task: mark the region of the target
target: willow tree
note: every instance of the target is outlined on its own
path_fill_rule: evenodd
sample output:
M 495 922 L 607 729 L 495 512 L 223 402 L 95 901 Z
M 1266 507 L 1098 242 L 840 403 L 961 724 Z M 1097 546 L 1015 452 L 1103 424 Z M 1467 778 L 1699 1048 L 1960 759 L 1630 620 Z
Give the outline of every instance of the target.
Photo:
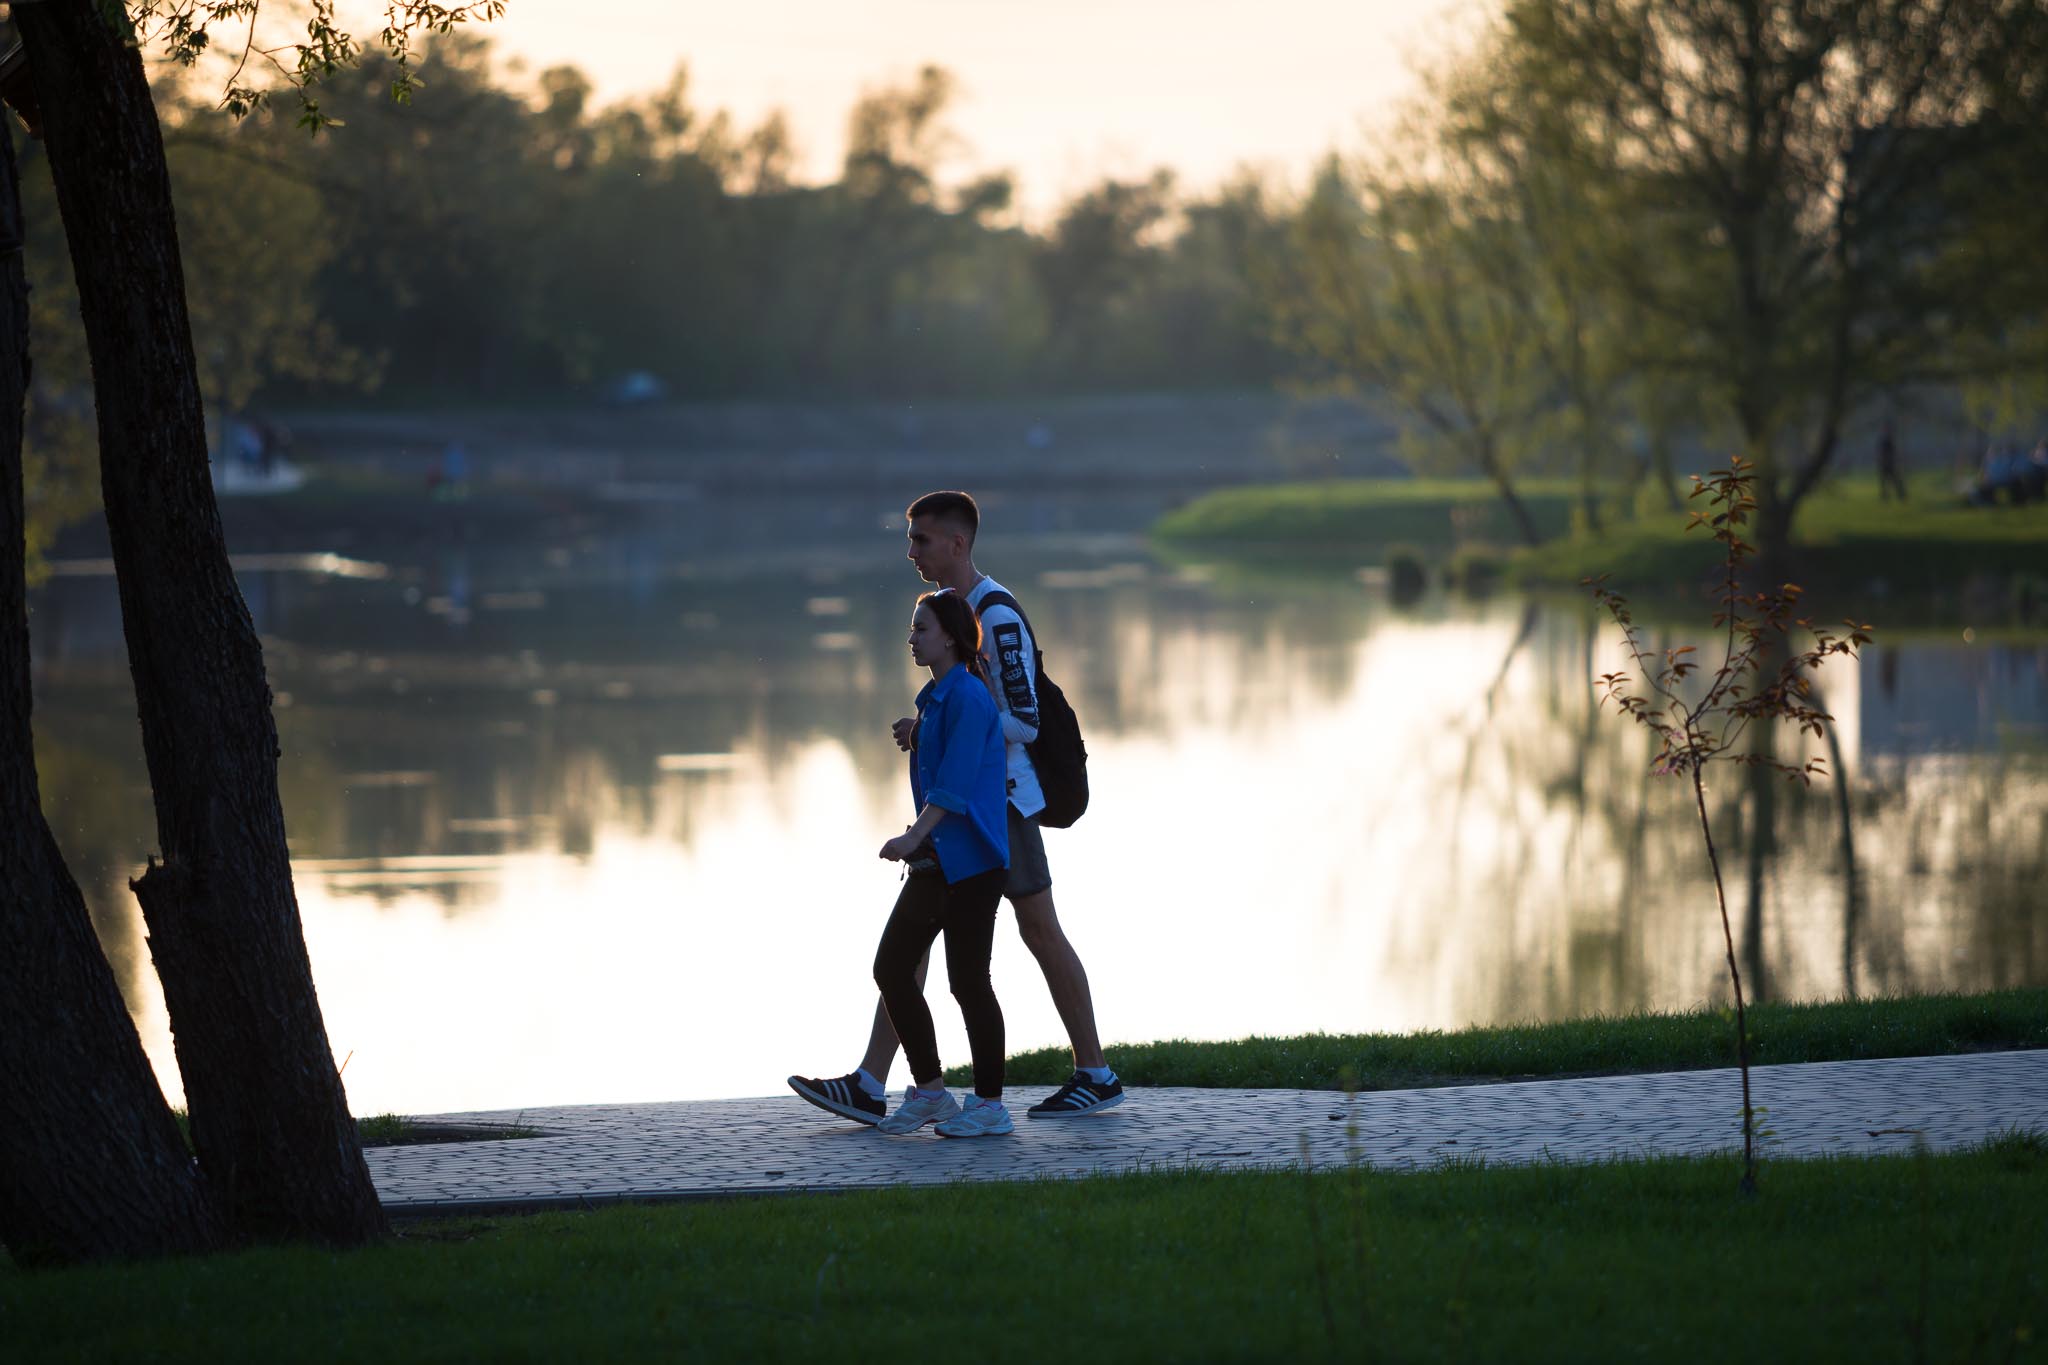
M 1513 296 L 1490 279 L 1495 237 L 1502 225 L 1445 178 L 1413 169 L 1427 159 L 1426 146 L 1407 155 L 1391 151 L 1369 164 L 1326 163 L 1294 220 L 1289 249 L 1268 261 L 1264 289 L 1281 334 L 1295 350 L 1319 360 L 1332 381 L 1381 408 L 1404 429 L 1404 447 L 1414 464 L 1479 474 L 1493 486 L 1525 543 L 1537 544 L 1542 534 L 1516 488 L 1555 401 L 1540 349 Z
M 256 18 L 257 5 L 225 0 L 33 0 L 11 6 L 27 60 L 28 83 L 7 96 L 40 127 L 57 196 L 94 380 L 101 485 L 156 816 L 159 854 L 135 883 L 174 1034 L 198 1167 L 182 1159 L 161 1096 L 138 1071 L 133 1024 L 110 1018 L 109 973 L 34 802 L 28 719 L 21 591 L 18 510 L 5 518 L 0 604 L 11 637 L 0 657 L 0 720 L 9 726 L 8 810 L 7 897 L 0 905 L 0 1219 L 0 1238 L 28 1260 L 61 1261 L 195 1249 L 229 1239 L 305 1238 L 354 1245 L 386 1232 L 323 1026 L 292 883 L 277 778 L 278 743 L 260 645 L 230 568 L 208 469 L 205 423 L 162 131 L 138 48 L 159 38 L 186 61 L 205 52 L 214 23 Z M 304 40 L 266 55 L 301 92 L 300 121 L 316 131 L 324 122 L 311 86 L 355 58 L 355 45 L 323 5 Z M 10 263 L 0 351 L 10 509 L 19 509 L 19 432 L 27 350 L 19 270 Z M 384 36 L 402 59 L 414 32 L 500 11 L 497 1 L 455 9 L 405 0 Z M 262 101 L 261 89 L 232 80 L 222 102 L 237 114 Z M 10 222 L 19 221 L 10 156 L 5 190 Z
M 1657 377 L 1667 334 L 1630 293 L 1611 287 L 1612 224 L 1629 209 L 1610 180 L 1591 169 L 1580 132 L 1568 122 L 1527 106 L 1512 85 L 1499 80 L 1498 35 L 1467 60 L 1434 74 L 1428 83 L 1435 130 L 1419 170 L 1461 202 L 1475 227 L 1468 247 L 1477 275 L 1476 286 L 1501 295 L 1537 361 L 1536 383 L 1547 399 L 1537 438 L 1546 466 L 1576 477 L 1581 525 L 1598 532 L 1604 503 L 1654 472 L 1670 491 L 1671 473 L 1658 446 Z M 1632 459 L 1630 429 L 1639 425 L 1650 437 L 1647 458 Z

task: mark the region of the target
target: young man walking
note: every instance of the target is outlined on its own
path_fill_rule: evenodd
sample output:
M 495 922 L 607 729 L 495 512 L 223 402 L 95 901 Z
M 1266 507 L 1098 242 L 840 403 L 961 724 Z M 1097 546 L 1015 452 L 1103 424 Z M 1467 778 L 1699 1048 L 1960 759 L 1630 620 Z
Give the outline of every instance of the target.
M 1007 759 L 1010 871 L 1004 894 L 1015 910 L 1019 933 L 1040 966 L 1072 1047 L 1076 1071 L 1062 1088 L 1027 1112 L 1032 1119 L 1085 1116 L 1120 1104 L 1125 1092 L 1100 1049 L 1087 974 L 1058 922 L 1051 893 L 1051 878 L 1037 817 L 1046 805 L 1026 747 L 1038 734 L 1036 646 L 1020 613 L 997 601 L 981 612 L 982 599 L 1007 590 L 975 568 L 972 553 L 979 522 L 978 506 L 965 492 L 943 491 L 920 496 L 907 511 L 908 557 L 924 581 L 961 594 L 981 618 L 984 654 L 997 687 Z M 787 1082 L 798 1095 L 836 1114 L 865 1124 L 877 1124 L 885 1114 L 886 1078 L 900 1044 L 884 1007 L 878 1003 L 866 1053 L 856 1071 L 832 1079 L 791 1076 Z M 915 722 L 907 717 L 894 723 L 893 734 L 900 749 L 910 749 Z M 921 964 L 916 977 L 921 988 L 927 964 Z

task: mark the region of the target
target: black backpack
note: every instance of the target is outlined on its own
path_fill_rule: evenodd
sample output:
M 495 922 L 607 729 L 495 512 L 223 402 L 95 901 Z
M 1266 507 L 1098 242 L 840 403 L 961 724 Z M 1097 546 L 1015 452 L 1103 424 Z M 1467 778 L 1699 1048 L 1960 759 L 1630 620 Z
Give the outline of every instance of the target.
M 976 606 L 977 618 L 991 606 L 1002 605 L 1016 612 L 1034 643 L 1035 687 L 1039 718 L 1038 737 L 1026 746 L 1046 803 L 1038 818 L 1043 826 L 1062 829 L 1072 826 L 1086 810 L 1089 798 L 1085 749 L 1077 718 L 1062 689 L 1046 675 L 1040 638 L 1014 597 L 1003 590 L 987 593 Z

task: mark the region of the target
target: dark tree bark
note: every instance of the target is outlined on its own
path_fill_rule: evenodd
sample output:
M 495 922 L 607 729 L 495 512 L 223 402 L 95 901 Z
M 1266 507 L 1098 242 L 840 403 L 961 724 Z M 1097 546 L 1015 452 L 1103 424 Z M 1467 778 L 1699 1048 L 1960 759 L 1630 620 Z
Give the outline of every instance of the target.
M 74 269 L 95 383 L 102 486 L 162 855 L 135 884 L 169 1011 L 199 1160 L 237 1236 L 359 1243 L 387 1232 L 325 1035 L 290 875 L 276 776 L 277 740 L 259 641 L 230 569 L 211 482 L 170 189 L 157 117 L 138 55 L 97 0 L 44 0 L 15 7 L 44 121 L 45 141 Z
M 1510 474 L 1500 457 L 1493 438 L 1484 434 L 1477 445 L 1476 457 L 1482 471 L 1495 486 L 1525 543 L 1531 547 L 1541 545 L 1543 538 L 1526 506 L 1517 494 Z
M 218 1224 L 189 1153 L 159 1090 L 83 902 L 41 813 L 31 728 L 31 689 L 24 570 L 23 415 L 29 371 L 27 291 L 11 117 L 0 109 L 0 1239 L 21 1264 L 40 1265 L 201 1251 L 218 1243 Z

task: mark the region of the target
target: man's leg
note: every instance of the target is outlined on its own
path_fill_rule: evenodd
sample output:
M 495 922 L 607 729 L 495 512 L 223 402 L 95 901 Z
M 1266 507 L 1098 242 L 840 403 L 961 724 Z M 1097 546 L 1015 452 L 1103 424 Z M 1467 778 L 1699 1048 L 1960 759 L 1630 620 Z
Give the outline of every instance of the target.
M 1121 1080 L 1106 1063 L 1098 1035 L 1087 976 L 1078 956 L 1062 931 L 1054 910 L 1050 887 L 1013 899 L 1021 936 L 1040 964 L 1053 999 L 1069 1035 L 1075 1061 L 1074 1073 L 1067 1083 L 1026 1111 L 1031 1119 L 1070 1119 L 1091 1115 L 1116 1107 L 1126 1098 Z
M 1028 1110 L 1029 1118 L 1079 1117 L 1116 1107 L 1125 1098 L 1121 1081 L 1107 1065 L 1098 1035 L 1087 973 L 1059 924 L 1051 893 L 1051 877 L 1037 820 L 1020 817 L 1013 806 L 1010 813 L 1010 869 L 1005 894 L 1014 908 L 1021 937 L 1038 962 L 1073 1049 L 1075 1072 L 1067 1083 Z
M 897 1034 L 890 1020 L 885 1002 L 878 997 L 868 1046 L 860 1067 L 879 1084 L 886 1087 L 889 1072 L 900 1045 Z M 921 992 L 925 985 L 929 961 L 929 949 L 916 966 L 914 976 L 916 987 Z
M 800 1096 L 822 1108 L 858 1123 L 875 1124 L 886 1115 L 886 1089 L 888 1074 L 899 1046 L 898 1035 L 890 1020 L 885 1003 L 878 999 L 867 1053 L 857 1071 L 836 1077 L 789 1076 L 788 1085 Z M 914 965 L 913 978 L 916 991 L 922 995 L 928 970 L 929 946 Z
M 1010 871 L 1004 894 L 1016 911 L 1019 934 L 1040 965 L 1057 1010 L 1068 1033 L 1077 1068 L 1102 1069 L 1106 1066 L 1097 1032 L 1087 974 L 1058 921 L 1051 894 L 1052 881 L 1039 823 L 1011 806 L 1007 810 Z
M 1057 1010 L 1070 1039 L 1076 1067 L 1088 1070 L 1107 1066 L 1098 1036 L 1087 973 L 1058 921 L 1050 888 L 1013 900 L 1020 935 L 1038 962 Z

